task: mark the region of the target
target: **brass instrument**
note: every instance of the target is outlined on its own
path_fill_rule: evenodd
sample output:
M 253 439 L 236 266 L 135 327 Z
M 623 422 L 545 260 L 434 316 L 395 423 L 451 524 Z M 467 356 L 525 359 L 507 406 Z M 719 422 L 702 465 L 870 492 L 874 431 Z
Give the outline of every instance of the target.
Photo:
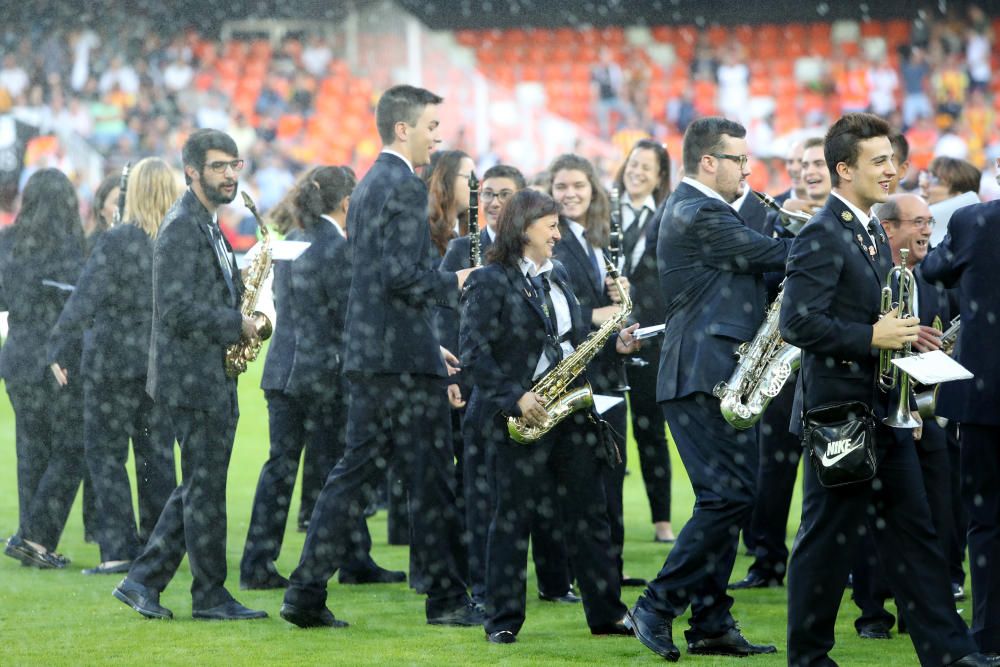
M 607 252 L 611 262 L 619 269 L 622 267 L 623 251 L 623 236 L 621 214 L 620 195 L 617 187 L 613 187 L 610 193 L 610 228 Z M 634 223 L 638 223 L 637 219 Z
M 780 206 L 773 197 L 765 193 L 752 190 L 751 191 L 764 205 L 778 212 L 784 222 L 784 228 L 794 235 L 797 235 L 804 225 L 813 217 L 807 213 L 799 211 L 791 211 Z
M 246 371 L 248 363 L 258 356 L 263 341 L 271 336 L 273 329 L 270 319 L 263 313 L 255 309 L 262 288 L 271 268 L 272 260 L 271 241 L 269 232 L 259 215 L 253 201 L 246 193 L 242 192 L 244 204 L 250 210 L 258 224 L 262 238 L 259 247 L 259 251 L 247 268 L 244 283 L 244 292 L 240 306 L 241 314 L 253 319 L 258 337 L 251 343 L 242 340 L 228 347 L 225 356 L 225 369 L 227 377 L 234 378 Z
M 122 222 L 124 215 L 126 200 L 126 195 L 128 178 L 131 162 L 126 162 L 122 169 L 119 184 L 119 191 L 117 204 L 113 214 L 113 225 L 117 225 Z
M 924 418 L 935 417 L 936 404 L 940 383 L 929 386 L 921 385 L 919 390 L 915 390 L 916 403 L 919 415 Z M 950 357 L 956 344 L 961 325 L 960 316 L 956 316 L 950 323 L 949 328 L 943 332 L 941 339 L 941 350 Z M 934 328 L 941 330 L 942 324 L 940 318 L 936 317 L 933 323 Z
M 608 320 L 573 351 L 542 377 L 530 390 L 541 398 L 549 415 L 542 426 L 529 426 L 522 417 L 507 417 L 508 435 L 517 443 L 528 444 L 538 440 L 573 412 L 593 406 L 593 394 L 589 383 L 571 389 L 570 385 L 585 369 L 588 363 L 600 352 L 608 338 L 619 330 L 631 312 L 632 304 L 630 297 L 620 281 L 617 268 L 605 258 L 607 273 L 615 282 L 622 296 L 619 312 Z
M 468 183 L 470 191 L 469 202 L 469 212 L 468 233 L 470 241 L 470 266 L 475 267 L 482 266 L 480 240 L 480 232 L 478 222 L 479 188 L 479 182 L 473 170 L 470 174 Z
M 751 341 L 742 343 L 737 352 L 739 362 L 727 382 L 720 382 L 712 392 L 720 401 L 720 409 L 725 420 L 736 429 L 747 429 L 754 425 L 760 418 L 773 398 L 778 395 L 792 373 L 799 368 L 801 357 L 800 349 L 783 341 L 779 331 L 779 319 L 783 293 L 783 284 L 774 302 L 770 305 L 764 320 Z
M 883 423 L 894 428 L 915 428 L 920 426 L 921 422 L 912 416 L 910 409 L 910 396 L 912 392 L 912 383 L 910 377 L 891 362 L 897 356 L 907 357 L 912 353 L 911 344 L 907 341 L 901 350 L 880 350 L 880 357 L 878 383 L 883 392 L 889 392 L 899 384 L 899 399 L 893 414 L 883 419 Z M 914 304 L 917 298 L 917 286 L 913 272 L 907 268 L 908 249 L 900 249 L 901 262 L 888 273 L 881 295 L 880 311 L 883 316 L 897 309 L 899 318 L 908 318 L 914 316 Z M 898 282 L 899 303 L 893 303 L 892 284 L 894 280 Z

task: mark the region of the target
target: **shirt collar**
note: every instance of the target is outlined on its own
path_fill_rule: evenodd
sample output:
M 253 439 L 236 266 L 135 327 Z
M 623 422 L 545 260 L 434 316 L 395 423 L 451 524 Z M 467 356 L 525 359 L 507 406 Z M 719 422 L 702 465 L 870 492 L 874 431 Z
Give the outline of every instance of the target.
M 541 275 L 552 270 L 553 266 L 552 262 L 548 259 L 539 267 L 529 258 L 522 256 L 519 260 L 519 268 L 522 274 L 529 278 Z
M 336 230 L 342 238 L 346 238 L 346 235 L 344 231 L 336 221 L 331 217 L 325 214 L 321 214 L 321 218 L 329 222 Z
M 656 211 L 656 204 L 655 200 L 651 194 L 644 199 L 639 207 L 635 206 L 630 197 L 626 196 L 628 204 L 632 206 L 638 214 L 643 208 L 647 208 L 652 211 Z
M 410 160 L 398 152 L 388 148 L 383 148 L 381 152 L 389 154 L 395 156 L 404 161 L 407 166 L 411 172 L 414 172 L 414 168 Z
M 735 210 L 739 211 L 746 200 L 750 193 L 750 188 L 748 186 L 744 188 L 742 193 L 731 205 Z
M 486 229 L 486 231 L 491 243 L 495 242 L 496 235 L 492 228 L 490 228 L 487 224 Z
M 693 178 L 685 176 L 681 181 L 698 190 L 709 197 L 717 199 L 727 204 L 735 210 L 737 210 L 733 203 L 728 202 L 717 192 L 713 189 L 699 181 Z
M 867 229 L 870 219 L 870 213 L 863 212 L 841 195 L 835 191 L 831 191 L 831 196 L 835 197 L 845 204 L 849 209 L 859 220 L 863 227 Z

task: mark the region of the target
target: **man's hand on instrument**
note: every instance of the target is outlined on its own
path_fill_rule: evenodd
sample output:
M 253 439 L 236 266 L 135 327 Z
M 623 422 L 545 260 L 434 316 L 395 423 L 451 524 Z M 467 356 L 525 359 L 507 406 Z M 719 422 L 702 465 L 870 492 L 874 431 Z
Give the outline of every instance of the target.
M 517 404 L 523 418 L 529 426 L 538 427 L 542 426 L 548 418 L 548 415 L 543 402 L 538 394 L 528 391 L 518 400 Z
M 941 349 L 941 337 L 943 334 L 939 329 L 921 324 L 918 335 L 918 339 L 913 344 L 913 348 L 919 352 L 930 352 L 936 350 Z
M 466 401 L 463 399 L 460 387 L 458 384 L 450 384 L 447 388 L 447 392 L 449 403 L 452 408 L 459 409 L 466 405 Z
M 871 346 L 878 349 L 895 350 L 901 349 L 907 343 L 914 343 L 918 338 L 920 329 L 919 318 L 913 317 L 902 319 L 896 316 L 895 312 L 891 311 L 876 322 L 873 326 Z

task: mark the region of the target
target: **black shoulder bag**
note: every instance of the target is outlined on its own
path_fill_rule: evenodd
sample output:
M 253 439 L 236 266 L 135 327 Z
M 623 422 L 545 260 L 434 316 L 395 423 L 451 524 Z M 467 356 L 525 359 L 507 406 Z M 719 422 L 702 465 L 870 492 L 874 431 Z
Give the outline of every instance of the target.
M 877 467 L 874 436 L 875 430 L 874 416 L 869 405 L 859 401 L 848 401 L 819 406 L 806 411 L 803 417 L 802 443 L 809 455 L 820 484 L 827 488 L 832 488 L 867 481 L 874 477 Z

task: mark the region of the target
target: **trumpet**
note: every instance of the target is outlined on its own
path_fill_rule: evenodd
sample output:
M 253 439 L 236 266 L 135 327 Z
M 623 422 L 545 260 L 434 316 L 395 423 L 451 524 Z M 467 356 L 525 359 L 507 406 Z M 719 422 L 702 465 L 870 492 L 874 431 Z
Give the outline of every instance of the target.
M 894 428 L 915 428 L 920 426 L 921 422 L 914 418 L 910 410 L 910 400 L 913 389 L 910 377 L 891 362 L 896 357 L 906 357 L 912 355 L 911 344 L 907 341 L 901 350 L 880 350 L 878 383 L 883 392 L 889 392 L 899 384 L 899 399 L 895 409 L 891 415 L 883 419 L 883 423 Z M 899 318 L 909 318 L 914 316 L 914 305 L 918 299 L 917 286 L 913 272 L 907 268 L 908 249 L 900 249 L 901 263 L 892 269 L 887 276 L 881 295 L 880 313 L 884 316 L 897 309 Z M 898 281 L 899 303 L 893 304 L 892 283 Z
M 778 212 L 784 224 L 785 229 L 793 235 L 798 235 L 804 225 L 813 217 L 808 213 L 786 209 L 780 206 L 773 197 L 765 193 L 752 190 L 751 191 L 764 205 Z

